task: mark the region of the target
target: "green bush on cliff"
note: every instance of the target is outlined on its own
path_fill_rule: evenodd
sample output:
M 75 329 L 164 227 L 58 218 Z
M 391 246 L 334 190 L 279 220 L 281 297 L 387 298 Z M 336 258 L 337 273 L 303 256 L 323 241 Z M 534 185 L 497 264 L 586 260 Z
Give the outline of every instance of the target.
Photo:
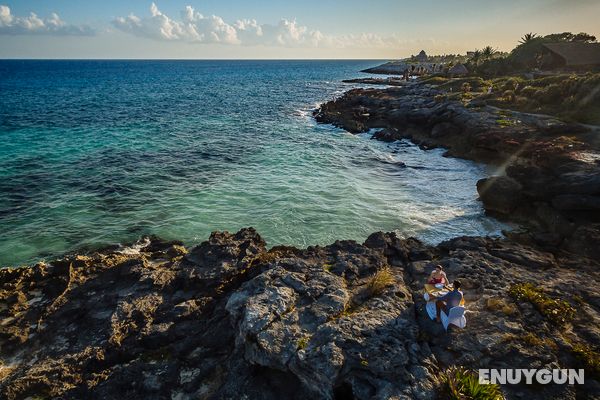
M 438 85 L 442 84 L 448 81 L 450 79 L 445 77 L 439 76 L 432 76 L 421 80 L 421 82 L 425 84 Z
M 467 84 L 469 85 L 471 91 L 476 91 L 474 92 L 483 91 L 490 83 L 479 77 L 467 77 L 465 78 L 458 78 L 449 80 L 446 82 L 439 85 L 439 89 L 450 90 L 448 91 L 458 92 L 462 91 L 464 86 Z
M 525 79 L 518 77 L 507 77 L 497 78 L 489 82 L 493 87 L 492 93 L 485 96 L 487 104 L 508 107 L 518 111 L 538 113 L 553 115 L 565 120 L 593 124 L 600 124 L 600 77 L 600 73 L 589 73 L 582 75 L 558 75 L 534 79 Z
M 546 88 L 538 90 L 536 94 L 536 99 L 544 104 L 551 104 L 556 103 L 563 98 L 563 91 L 560 85 L 556 84 L 549 84 Z
M 499 385 L 493 384 L 483 384 L 479 383 L 478 375 L 473 371 L 468 370 L 462 367 L 451 367 L 445 371 L 441 376 L 441 390 L 443 398 L 451 400 L 503 400 L 504 398 Z
M 530 302 L 543 316 L 555 323 L 560 324 L 564 324 L 571 321 L 575 315 L 575 309 L 566 301 L 552 298 L 545 293 L 538 287 L 530 283 L 522 283 L 513 285 L 509 289 L 509 294 L 517 300 L 526 301 Z
M 297 343 L 297 348 L 298 350 L 302 350 L 307 348 L 311 338 L 308 336 L 304 336 L 300 338 Z
M 506 91 L 508 90 L 512 91 L 516 91 L 519 86 L 523 83 L 523 79 L 515 77 L 510 77 L 502 82 L 502 89 Z

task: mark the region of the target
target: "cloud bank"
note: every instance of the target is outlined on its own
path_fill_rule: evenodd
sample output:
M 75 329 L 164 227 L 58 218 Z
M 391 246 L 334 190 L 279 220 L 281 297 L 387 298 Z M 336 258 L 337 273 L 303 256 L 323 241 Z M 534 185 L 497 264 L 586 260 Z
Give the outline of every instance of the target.
M 28 17 L 19 17 L 12 15 L 9 7 L 4 5 L 0 5 L 0 34 L 10 34 L 14 35 L 29 34 L 73 35 L 82 36 L 89 36 L 95 33 L 90 27 L 86 26 L 71 25 L 64 22 L 60 18 L 56 13 L 52 13 L 49 18 L 41 18 L 32 12 Z
M 317 30 L 310 30 L 305 26 L 300 25 L 294 20 L 282 19 L 277 25 L 267 24 L 260 24 L 254 19 L 239 20 L 234 23 L 228 23 L 218 16 L 207 16 L 198 12 L 191 6 L 187 6 L 181 13 L 180 20 L 176 20 L 168 16 L 159 10 L 155 3 L 151 4 L 149 17 L 141 18 L 133 14 L 126 17 L 118 17 L 112 21 L 113 26 L 122 31 L 141 37 L 160 40 L 210 44 L 282 46 L 289 47 L 368 47 L 395 48 L 406 45 L 406 41 L 393 37 L 384 37 L 374 34 L 366 34 L 337 36 L 325 35 Z

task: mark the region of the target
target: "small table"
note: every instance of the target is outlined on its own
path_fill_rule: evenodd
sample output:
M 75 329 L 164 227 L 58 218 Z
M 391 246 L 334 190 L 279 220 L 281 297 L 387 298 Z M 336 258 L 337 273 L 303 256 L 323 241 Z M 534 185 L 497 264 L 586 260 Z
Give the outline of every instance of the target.
M 446 294 L 448 292 L 448 288 L 444 287 L 445 288 L 436 288 L 434 284 L 424 284 L 425 292 L 424 296 L 425 300 L 429 302 L 430 301 L 434 302 L 437 298 L 442 296 Z M 439 293 L 443 291 L 445 292 L 441 293 Z
M 436 288 L 434 284 L 425 284 L 424 286 L 425 292 L 424 297 L 426 301 L 431 302 L 435 302 L 438 298 L 443 296 L 449 292 L 453 290 L 453 288 L 445 285 L 443 288 Z M 464 297 L 461 302 L 461 305 L 464 304 Z

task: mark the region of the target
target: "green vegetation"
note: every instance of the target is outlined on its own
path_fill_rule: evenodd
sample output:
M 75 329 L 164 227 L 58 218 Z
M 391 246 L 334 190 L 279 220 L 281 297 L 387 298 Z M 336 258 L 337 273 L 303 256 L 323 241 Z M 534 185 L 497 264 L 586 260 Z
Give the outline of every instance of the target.
M 431 63 L 439 63 L 452 64 L 463 63 L 468 60 L 468 56 L 459 54 L 445 54 L 443 55 L 428 55 L 426 61 L 426 62 Z M 408 58 L 407 57 L 407 62 L 419 62 L 417 56 L 413 56 Z
M 485 384 L 480 384 L 478 374 L 462 367 L 452 367 L 445 371 L 441 377 L 441 390 L 443 398 L 454 400 L 500 400 L 505 399 L 499 385 Z
M 527 79 L 512 77 L 499 78 L 492 81 L 493 93 L 484 97 L 489 104 L 521 111 L 555 115 L 567 121 L 575 121 L 594 124 L 600 124 L 600 73 L 589 73 L 582 75 L 559 75 L 535 79 Z M 500 94 L 501 89 L 513 85 L 513 95 L 509 97 Z
M 487 104 L 502 108 L 524 112 L 554 115 L 566 121 L 594 124 L 600 124 L 600 73 L 589 73 L 580 75 L 566 74 L 556 75 L 547 77 L 527 79 L 519 76 L 508 76 L 491 79 L 484 79 L 480 77 L 470 77 L 451 79 L 434 76 L 421 81 L 435 86 L 442 90 L 454 93 L 460 92 L 469 94 L 474 99 L 484 100 Z M 469 88 L 468 92 L 464 91 L 465 87 Z M 444 100 L 441 96 L 439 101 Z M 493 89 L 488 93 L 489 88 Z
M 534 39 L 538 37 L 538 35 L 534 33 L 527 33 L 520 39 L 519 43 L 521 44 L 525 44 L 529 43 Z
M 469 85 L 471 91 L 478 92 L 482 91 L 488 87 L 490 83 L 479 77 L 467 77 L 463 78 L 449 79 L 442 83 L 438 85 L 438 88 L 443 90 L 455 92 L 459 92 L 463 90 L 463 86 L 467 84 Z
M 563 33 L 553 34 L 542 36 L 532 33 L 525 34 L 521 39 L 516 47 L 509 53 L 500 53 L 496 51 L 490 46 L 488 46 L 482 50 L 476 50 L 466 64 L 466 67 L 475 75 L 488 77 L 508 75 L 523 71 L 541 67 L 550 61 L 543 56 L 544 50 L 544 44 L 562 42 L 579 42 L 586 43 L 595 42 L 596 38 L 592 35 L 585 33 L 574 34 L 569 32 Z
M 509 53 L 502 53 L 490 46 L 471 52 L 466 60 L 460 60 L 456 57 L 445 61 L 448 66 L 460 62 L 464 63 L 471 76 L 452 79 L 445 76 L 435 75 L 424 77 L 421 82 L 436 86 L 440 89 L 453 94 L 445 99 L 452 100 L 482 100 L 486 103 L 494 106 L 523 112 L 553 115 L 568 122 L 577 122 L 600 125 L 600 71 L 591 70 L 586 73 L 573 74 L 569 73 L 558 74 L 542 77 L 535 77 L 531 71 L 556 67 L 553 60 L 544 47 L 548 43 L 572 42 L 587 43 L 596 42 L 596 38 L 591 34 L 565 32 L 543 36 L 532 33 L 525 34 L 514 49 Z M 509 127 L 508 121 L 501 121 L 500 125 Z M 463 95 L 454 96 L 455 92 Z
M 517 125 L 517 121 L 515 120 L 503 118 L 501 118 L 495 121 L 501 127 L 506 127 L 515 126 Z
M 384 292 L 385 288 L 394 284 L 395 283 L 395 279 L 389 267 L 386 266 L 376 272 L 376 274 L 372 277 L 368 283 L 367 287 L 369 292 L 371 296 L 375 296 L 380 295 Z
M 482 65 L 486 65 L 495 61 L 503 58 L 507 56 L 507 54 L 498 51 L 491 46 L 487 46 L 480 50 L 475 50 L 472 54 L 466 65 L 469 70 L 474 70 L 478 69 Z
M 590 372 L 596 379 L 600 380 L 600 353 L 594 350 L 591 346 L 584 344 L 576 344 L 572 346 L 572 351 L 575 356 L 583 365 L 586 372 Z
M 538 287 L 530 283 L 522 283 L 511 286 L 508 293 L 517 300 L 530 302 L 543 316 L 555 323 L 560 324 L 564 324 L 570 322 L 575 315 L 575 309 L 566 301 L 552 298 L 545 293 Z
M 305 336 L 301 338 L 300 338 L 297 343 L 297 349 L 300 350 L 307 348 L 310 340 L 310 337 Z
M 577 295 L 573 295 L 572 298 L 577 304 L 581 305 L 581 306 L 586 304 L 585 300 L 581 296 Z
M 550 338 L 543 338 L 539 336 L 532 332 L 529 332 L 523 336 L 522 339 L 525 343 L 533 347 L 537 348 L 544 347 L 556 350 L 558 349 L 556 342 Z
M 532 332 L 528 332 L 524 335 L 520 334 L 508 333 L 503 334 L 501 338 L 500 343 L 525 343 L 527 346 L 527 348 L 531 348 L 539 350 L 542 348 L 548 349 L 554 351 L 558 351 L 558 346 L 556 342 L 552 339 L 548 337 L 541 337 Z
M 427 84 L 436 85 L 436 86 L 447 82 L 451 79 L 443 76 L 434 75 L 425 78 L 421 80 L 421 82 Z

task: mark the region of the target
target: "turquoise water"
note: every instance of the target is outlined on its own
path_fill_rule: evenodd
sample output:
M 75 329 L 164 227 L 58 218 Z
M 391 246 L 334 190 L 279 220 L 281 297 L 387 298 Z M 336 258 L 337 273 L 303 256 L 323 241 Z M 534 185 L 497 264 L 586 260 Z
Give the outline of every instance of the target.
M 395 230 L 405 236 L 414 235 L 432 243 L 462 234 L 475 235 L 499 233 L 500 224 L 484 216 L 475 189 L 476 181 L 487 174 L 484 167 L 467 161 L 444 158 L 441 150 L 423 151 L 408 143 L 386 144 L 368 139 L 368 135 L 353 136 L 331 126 L 317 125 L 311 117 L 312 108 L 352 87 L 339 80 L 362 76 L 357 71 L 378 63 L 365 61 L 0 61 L 0 266 L 29 263 L 79 249 L 133 241 L 146 234 L 184 240 L 188 245 L 204 240 L 212 230 L 236 230 L 245 226 L 255 226 L 270 245 L 285 244 L 300 246 L 330 243 L 337 239 L 364 240 L 372 231 Z

